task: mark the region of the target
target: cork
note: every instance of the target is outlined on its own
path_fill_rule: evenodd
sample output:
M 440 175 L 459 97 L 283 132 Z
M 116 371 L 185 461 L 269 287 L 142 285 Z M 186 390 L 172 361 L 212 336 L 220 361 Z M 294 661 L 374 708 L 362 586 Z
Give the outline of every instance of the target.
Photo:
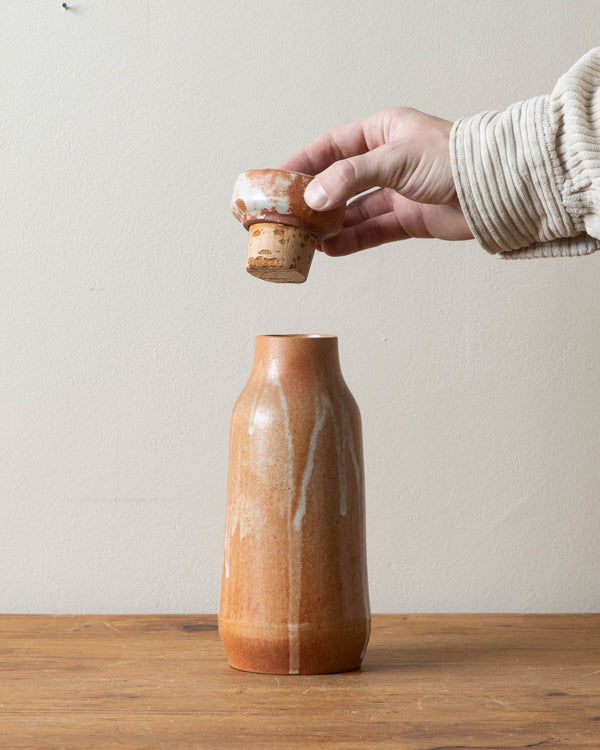
M 264 280 L 279 283 L 303 283 L 307 279 L 318 239 L 313 233 L 296 227 L 268 222 L 261 222 L 250 225 L 248 232 L 247 259 L 246 269 L 251 275 Z

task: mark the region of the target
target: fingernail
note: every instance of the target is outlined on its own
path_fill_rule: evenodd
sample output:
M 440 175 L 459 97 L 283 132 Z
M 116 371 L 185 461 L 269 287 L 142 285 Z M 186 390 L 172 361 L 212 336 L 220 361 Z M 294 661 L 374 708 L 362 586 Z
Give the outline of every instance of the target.
M 304 197 L 307 204 L 314 209 L 320 209 L 325 207 L 329 200 L 329 198 L 323 187 L 318 182 L 313 180 L 308 186 L 305 191 Z

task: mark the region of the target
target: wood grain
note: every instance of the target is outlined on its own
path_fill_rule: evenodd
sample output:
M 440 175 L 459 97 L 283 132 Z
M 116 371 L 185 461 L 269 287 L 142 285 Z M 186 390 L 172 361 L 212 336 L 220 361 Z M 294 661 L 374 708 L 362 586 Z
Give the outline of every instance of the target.
M 339 675 L 278 677 L 238 672 L 227 665 L 218 637 L 215 616 L 13 616 L 0 617 L 0 747 L 15 750 L 34 747 L 46 750 L 190 748 L 299 749 L 311 748 L 429 750 L 513 750 L 524 748 L 599 750 L 600 746 L 600 615 L 380 615 L 373 618 L 373 634 L 362 670 Z

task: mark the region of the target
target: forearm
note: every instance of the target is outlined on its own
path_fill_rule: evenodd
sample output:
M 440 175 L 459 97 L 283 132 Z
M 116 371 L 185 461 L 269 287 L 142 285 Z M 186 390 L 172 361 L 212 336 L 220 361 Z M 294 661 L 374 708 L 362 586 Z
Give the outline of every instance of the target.
M 457 121 L 452 130 L 450 146 L 453 173 L 460 204 L 474 236 L 487 251 L 511 258 L 585 255 L 600 248 L 600 47 L 590 52 L 570 69 L 558 82 L 551 95 L 516 103 L 503 112 L 484 113 Z

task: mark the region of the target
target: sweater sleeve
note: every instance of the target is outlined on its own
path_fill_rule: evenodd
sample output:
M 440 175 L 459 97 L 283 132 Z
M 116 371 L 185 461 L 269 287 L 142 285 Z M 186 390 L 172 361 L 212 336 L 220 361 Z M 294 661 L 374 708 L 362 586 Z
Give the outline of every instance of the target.
M 590 51 L 560 78 L 551 94 L 515 103 L 503 112 L 489 112 L 458 120 L 453 126 L 450 144 L 452 168 L 459 201 L 474 236 L 486 250 L 506 258 L 521 258 L 586 255 L 600 248 L 600 47 Z

